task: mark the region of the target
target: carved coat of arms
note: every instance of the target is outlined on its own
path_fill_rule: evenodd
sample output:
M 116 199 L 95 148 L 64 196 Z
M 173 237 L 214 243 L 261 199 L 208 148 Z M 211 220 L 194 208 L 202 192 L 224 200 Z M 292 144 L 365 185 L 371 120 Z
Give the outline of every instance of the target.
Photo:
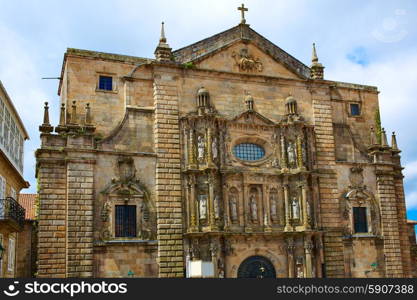
M 263 64 L 261 62 L 259 58 L 254 58 L 250 53 L 249 55 L 249 51 L 247 48 L 243 48 L 238 52 L 240 53 L 233 52 L 232 55 L 236 63 L 241 71 L 246 71 L 250 72 L 255 71 L 262 72 L 263 68 Z

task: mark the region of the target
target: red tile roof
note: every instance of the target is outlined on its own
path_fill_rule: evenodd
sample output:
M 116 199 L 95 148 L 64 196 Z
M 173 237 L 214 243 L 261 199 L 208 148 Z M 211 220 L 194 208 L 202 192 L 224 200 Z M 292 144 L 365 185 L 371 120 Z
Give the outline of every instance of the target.
M 26 212 L 25 213 L 25 220 L 35 220 L 36 216 L 36 204 L 35 206 L 37 194 L 19 194 L 19 199 L 18 201 L 21 206 L 25 208 Z

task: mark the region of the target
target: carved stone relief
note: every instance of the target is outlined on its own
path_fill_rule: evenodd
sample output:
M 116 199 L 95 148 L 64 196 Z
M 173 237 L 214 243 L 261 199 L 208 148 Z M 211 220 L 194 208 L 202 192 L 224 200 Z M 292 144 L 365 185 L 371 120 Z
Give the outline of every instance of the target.
M 239 52 L 239 53 L 234 52 L 232 53 L 232 57 L 235 61 L 236 65 L 238 66 L 240 71 L 252 72 L 256 71 L 258 72 L 262 72 L 263 70 L 263 65 L 259 58 L 255 58 L 254 56 L 250 54 L 248 49 L 246 48 L 242 48 Z

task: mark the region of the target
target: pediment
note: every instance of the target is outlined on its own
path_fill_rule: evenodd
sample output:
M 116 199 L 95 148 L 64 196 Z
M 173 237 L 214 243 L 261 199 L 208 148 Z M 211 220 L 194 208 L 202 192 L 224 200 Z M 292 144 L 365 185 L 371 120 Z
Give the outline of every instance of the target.
M 240 114 L 234 118 L 232 120 L 233 123 L 237 124 L 254 125 L 269 126 L 273 126 L 276 124 L 271 120 L 269 119 L 255 111 L 249 110 Z
M 289 78 L 301 78 L 305 79 L 310 77 L 310 69 L 305 65 L 246 25 L 241 24 L 226 31 L 173 52 L 176 61 L 185 64 L 190 64 L 199 68 L 238 73 Z
M 300 76 L 291 71 L 282 64 L 264 52 L 260 48 L 255 45 L 250 43 L 237 42 L 233 44 L 218 50 L 216 53 L 202 57 L 194 63 L 198 68 L 237 73 L 257 75 L 262 75 L 287 78 L 298 79 L 301 77 Z

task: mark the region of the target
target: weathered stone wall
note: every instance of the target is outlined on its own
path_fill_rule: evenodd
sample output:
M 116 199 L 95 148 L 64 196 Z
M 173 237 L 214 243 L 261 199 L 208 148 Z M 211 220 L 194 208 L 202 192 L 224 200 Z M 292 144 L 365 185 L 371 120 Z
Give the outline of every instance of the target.
M 344 271 L 342 234 L 340 226 L 339 193 L 337 187 L 337 174 L 335 168 L 335 148 L 333 132 L 333 124 L 331 103 L 326 94 L 325 90 L 317 89 L 312 92 L 312 99 L 314 122 L 316 137 L 316 144 L 317 166 L 319 173 L 320 215 L 321 224 L 325 232 L 323 244 L 324 248 L 325 272 L 327 277 L 344 277 Z
M 155 116 L 155 152 L 157 153 L 156 176 L 156 184 L 157 228 L 158 250 L 159 277 L 180 277 L 184 276 L 183 228 L 182 202 L 181 193 L 180 162 L 180 139 L 179 130 L 178 107 L 179 96 L 175 76 L 177 74 L 164 73 L 168 70 L 158 70 L 154 84 Z
M 35 259 L 36 259 L 36 253 L 37 249 L 33 247 L 36 246 L 36 242 L 34 241 L 37 237 L 36 236 L 36 231 L 35 226 L 33 221 L 25 221 L 24 227 L 22 231 L 18 233 L 18 238 L 16 252 L 16 277 L 30 278 L 33 276 Z
M 395 191 L 394 179 L 392 173 L 392 167 L 390 166 L 381 165 L 377 167 L 377 187 L 381 210 L 382 222 L 381 221 L 382 232 L 384 239 L 384 248 L 386 272 L 386 277 L 403 277 L 404 271 L 402 261 L 401 251 L 400 230 L 398 216 L 399 216 Z
M 307 84 L 284 79 L 273 78 L 274 79 L 261 76 L 257 77 L 252 77 L 239 74 L 230 74 L 214 72 L 210 72 L 202 70 L 186 70 L 184 74 L 184 78 L 179 82 L 180 86 L 179 90 L 181 99 L 179 103 L 180 115 L 196 110 L 196 96 L 198 89 L 203 86 L 210 92 L 210 102 L 218 112 L 230 119 L 236 116 L 246 110 L 244 101 L 246 93 L 250 93 L 254 100 L 254 109 L 262 115 L 276 122 L 282 119 L 285 114 L 285 99 L 291 94 L 297 101 L 298 113 L 308 122 L 312 121 L 310 94 Z
M 67 182 L 66 175 L 67 173 L 65 161 L 59 155 L 54 155 L 54 153 L 46 151 L 37 157 L 39 165 L 37 177 L 39 186 L 39 218 L 38 251 L 38 277 L 65 277 L 67 268 L 66 263 L 66 254 L 67 250 L 66 239 L 67 206 L 66 191 L 66 186 Z
M 66 227 L 67 231 L 67 243 L 66 247 L 67 263 L 67 272 L 66 277 L 93 277 L 93 213 L 94 191 L 94 168 L 95 160 L 78 160 L 74 159 L 67 162 L 67 213 L 68 215 Z
M 134 273 L 133 277 L 158 277 L 158 265 L 156 261 L 157 257 L 157 247 L 156 242 L 145 242 L 140 244 L 138 243 L 132 244 L 126 243 L 112 244 L 108 244 L 105 246 L 96 246 L 94 249 L 94 255 L 95 277 L 114 278 L 120 277 L 124 278 L 128 277 L 129 270 Z
M 61 102 L 66 104 L 68 115 L 71 111 L 71 106 L 73 101 L 77 101 L 77 119 L 78 123 L 82 124 L 84 120 L 84 108 L 87 103 L 90 103 L 93 122 L 96 127 L 96 133 L 103 137 L 107 136 L 116 125 L 122 121 L 126 110 L 126 105 L 131 105 L 141 107 L 149 107 L 153 106 L 153 96 L 152 82 L 149 78 L 149 71 L 142 69 L 132 82 L 125 80 L 125 76 L 129 76 L 138 64 L 145 62 L 145 59 L 127 57 L 127 56 L 107 54 L 103 55 L 91 51 L 68 49 L 65 60 L 65 70 L 60 88 Z M 109 76 L 113 78 L 113 91 L 108 91 L 98 90 L 99 75 Z

